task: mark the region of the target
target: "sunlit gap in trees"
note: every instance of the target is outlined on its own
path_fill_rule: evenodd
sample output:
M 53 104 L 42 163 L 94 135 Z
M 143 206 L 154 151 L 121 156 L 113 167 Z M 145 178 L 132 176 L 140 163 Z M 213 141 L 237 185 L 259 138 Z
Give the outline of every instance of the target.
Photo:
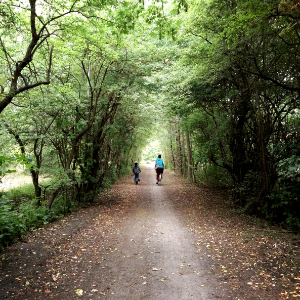
M 162 146 L 159 140 L 151 140 L 151 142 L 146 146 L 142 152 L 142 159 L 145 161 L 155 161 L 158 155 L 159 154 L 163 154 L 162 151 Z

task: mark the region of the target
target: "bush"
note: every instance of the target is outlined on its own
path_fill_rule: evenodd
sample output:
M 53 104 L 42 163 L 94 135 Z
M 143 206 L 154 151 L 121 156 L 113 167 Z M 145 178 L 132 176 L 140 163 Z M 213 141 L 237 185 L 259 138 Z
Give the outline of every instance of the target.
M 48 223 L 53 220 L 53 216 L 52 212 L 47 209 L 46 207 L 40 206 L 36 206 L 36 201 L 38 201 L 34 199 L 26 203 L 22 203 L 19 208 L 19 218 L 21 219 L 26 231 L 38 228 Z
M 0 197 L 0 249 L 10 244 L 24 235 L 27 231 L 38 228 L 48 223 L 55 219 L 53 211 L 49 211 L 46 207 L 38 206 L 35 205 L 36 199 L 32 200 L 26 203 L 21 203 L 17 209 L 14 209 L 12 203 L 14 202 L 5 196 Z
M 25 234 L 26 230 L 24 223 L 23 224 L 22 219 L 17 212 L 12 209 L 12 204 L 11 206 L 12 201 L 7 198 L 5 197 L 7 196 L 2 196 L 0 199 L 0 248 L 3 248 L 3 246 L 7 246 L 15 240 L 19 238 L 24 234 Z
M 224 188 L 228 188 L 232 183 L 231 179 L 227 172 L 223 169 L 214 165 L 210 164 L 205 164 L 200 167 L 200 170 L 197 170 L 195 176 L 196 174 L 196 181 L 202 183 L 207 186 L 211 188 L 218 188 L 216 189 Z
M 79 207 L 79 203 L 70 197 L 69 194 L 65 191 L 59 195 L 55 200 L 51 208 L 51 212 L 53 217 L 53 221 L 55 219 L 58 219 L 73 211 L 77 208 Z
M 300 157 L 298 154 L 299 150 L 296 146 L 296 154 L 290 153 L 294 155 L 289 155 L 286 153 L 285 157 L 280 160 L 277 165 L 277 170 L 279 177 L 277 182 L 272 193 L 268 198 L 268 200 L 271 204 L 271 212 L 268 218 L 276 222 L 280 222 L 289 229 L 296 232 L 300 231 L 300 184 L 299 186 L 300 178 Z
M 34 186 L 31 184 L 25 184 L 18 187 L 16 187 L 10 190 L 6 193 L 8 198 L 12 200 L 13 201 L 12 204 L 17 207 L 22 203 L 27 202 L 32 199 L 34 198 Z
M 294 185 L 292 184 L 290 185 L 281 186 L 280 189 L 275 190 L 269 197 L 272 205 L 271 208 L 271 213 L 268 218 L 273 221 L 283 223 L 288 229 L 296 232 L 300 230 L 300 214 L 299 216 L 300 206 L 299 195 L 300 189 L 298 184 Z
M 102 188 L 108 188 L 117 181 L 118 177 L 117 178 L 116 170 L 112 168 L 107 172 L 107 173 L 105 177 L 104 178 L 103 184 Z

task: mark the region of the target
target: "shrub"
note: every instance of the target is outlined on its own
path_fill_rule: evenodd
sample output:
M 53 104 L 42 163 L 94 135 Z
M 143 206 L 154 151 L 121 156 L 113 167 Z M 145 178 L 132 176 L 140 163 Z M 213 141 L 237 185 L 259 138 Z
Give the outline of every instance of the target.
M 15 240 L 19 238 L 24 234 L 25 234 L 26 230 L 25 226 L 17 212 L 12 209 L 12 201 L 7 198 L 5 197 L 7 196 L 2 196 L 0 199 L 0 249 L 4 246 L 6 246 L 11 243 Z
M 45 224 L 49 223 L 53 218 L 52 212 L 47 209 L 46 207 L 42 206 L 36 206 L 36 199 L 34 199 L 26 203 L 22 203 L 18 209 L 19 215 L 18 215 L 27 231 L 29 230 L 38 228 Z
M 223 169 L 214 165 L 210 164 L 203 164 L 196 172 L 196 181 L 202 183 L 207 186 L 211 188 L 228 188 L 232 183 L 231 179 L 227 172 Z
M 34 188 L 32 184 L 23 184 L 23 185 L 16 187 L 8 191 L 7 194 L 8 198 L 12 200 L 12 204 L 17 207 L 22 203 L 27 202 L 32 199 L 34 198 Z

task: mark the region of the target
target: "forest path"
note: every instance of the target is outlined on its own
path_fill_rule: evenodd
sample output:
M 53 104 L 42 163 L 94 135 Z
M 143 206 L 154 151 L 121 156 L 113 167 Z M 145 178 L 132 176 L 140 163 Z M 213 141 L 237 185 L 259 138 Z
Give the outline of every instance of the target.
M 173 299 L 195 299 L 199 300 L 206 299 L 221 299 L 225 292 L 219 290 L 219 283 L 209 277 L 211 264 L 206 260 L 201 260 L 199 256 L 199 249 L 182 220 L 180 213 L 171 201 L 183 195 L 174 178 L 169 172 L 165 172 L 161 186 L 156 185 L 154 166 L 143 168 L 140 184 L 131 192 L 136 201 L 135 205 L 131 207 L 118 235 L 120 238 L 115 240 L 111 246 L 112 252 L 106 252 L 104 266 L 107 271 L 103 286 L 110 286 L 110 299 L 154 299 L 158 300 Z
M 166 169 L 161 187 L 156 185 L 154 169 L 152 165 L 144 165 L 142 169 L 140 184 L 136 186 L 133 181 L 133 176 L 129 175 L 117 182 L 110 191 L 99 195 L 98 204 L 82 210 L 29 235 L 22 241 L 6 249 L 1 258 L 0 265 L 0 299 L 112 299 L 136 300 L 140 299 L 175 300 L 193 299 L 202 300 L 227 299 L 253 300 L 258 299 L 286 299 L 297 296 L 299 270 L 294 263 L 299 255 L 299 241 L 289 236 L 258 225 L 250 218 L 243 218 L 231 212 L 222 199 L 207 189 L 187 184 Z

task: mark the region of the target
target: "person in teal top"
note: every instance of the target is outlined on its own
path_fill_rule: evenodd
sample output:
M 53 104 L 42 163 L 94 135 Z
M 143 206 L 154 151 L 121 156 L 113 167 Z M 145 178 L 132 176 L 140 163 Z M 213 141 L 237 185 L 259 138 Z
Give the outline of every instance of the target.
M 164 169 L 164 163 L 162 159 L 161 160 L 161 155 L 158 155 L 158 159 L 157 157 L 155 164 L 156 174 L 156 182 L 157 180 L 156 184 L 158 184 L 159 174 L 161 174 L 161 178 L 162 180 L 162 176 Z

